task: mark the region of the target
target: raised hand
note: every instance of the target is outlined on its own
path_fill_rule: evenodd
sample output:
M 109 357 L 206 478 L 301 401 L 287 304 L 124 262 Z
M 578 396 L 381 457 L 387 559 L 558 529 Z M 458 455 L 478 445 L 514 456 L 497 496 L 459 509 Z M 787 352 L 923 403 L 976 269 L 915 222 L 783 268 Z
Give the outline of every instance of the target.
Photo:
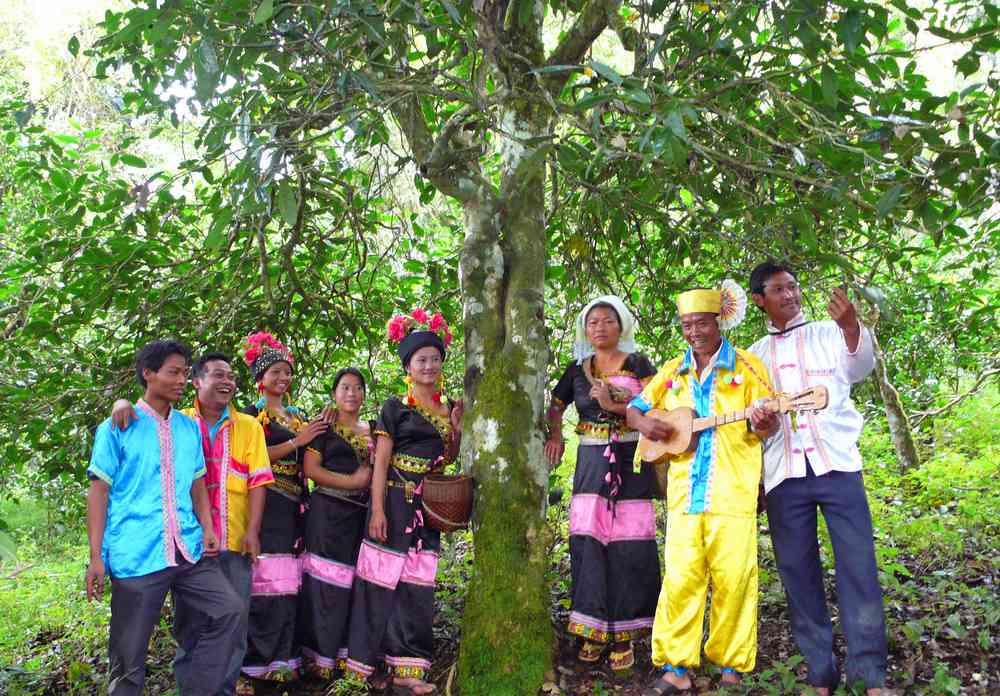
M 839 287 L 834 289 L 828 305 L 828 311 L 831 317 L 843 332 L 847 348 L 851 353 L 858 349 L 861 331 L 856 308 L 848 298 L 846 292 L 843 288 Z
M 855 307 L 849 299 L 845 290 L 841 286 L 834 289 L 827 307 L 829 314 L 842 330 L 846 331 L 857 328 L 858 320 L 857 312 Z

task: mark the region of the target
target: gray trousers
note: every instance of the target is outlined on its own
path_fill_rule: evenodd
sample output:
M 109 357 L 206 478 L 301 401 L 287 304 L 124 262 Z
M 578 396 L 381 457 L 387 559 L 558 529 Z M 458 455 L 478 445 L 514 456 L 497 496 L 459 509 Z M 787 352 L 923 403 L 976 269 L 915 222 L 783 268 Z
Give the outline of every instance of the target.
M 175 601 L 208 617 L 197 639 L 198 651 L 192 655 L 191 681 L 183 681 L 178 674 L 178 692 L 184 696 L 214 696 L 222 685 L 234 646 L 232 637 L 237 628 L 241 611 L 241 602 L 220 570 L 218 559 L 206 556 L 194 565 L 181 560 L 179 565 L 143 576 L 112 579 L 111 616 L 109 646 L 109 695 L 114 696 L 141 696 L 143 692 L 148 646 L 153 629 L 158 622 L 167 591 L 172 591 Z
M 793 636 L 809 667 L 807 681 L 811 685 L 836 689 L 841 676 L 833 653 L 833 629 L 827 605 L 817 534 L 817 509 L 823 513 L 832 543 L 840 623 L 847 642 L 846 674 L 849 687 L 859 682 L 869 689 L 884 686 L 887 664 L 887 642 L 883 603 L 874 548 L 872 523 L 861 472 L 832 471 L 818 478 L 807 461 L 807 477 L 786 479 L 766 496 L 770 532 L 779 572 L 785 589 Z
M 220 569 L 242 603 L 238 624 L 231 637 L 233 650 L 223 683 L 217 693 L 221 696 L 234 696 L 247 647 L 247 636 L 251 582 L 251 564 L 248 558 L 237 552 L 227 550 L 219 553 L 218 562 Z M 175 596 L 174 632 L 178 643 L 177 654 L 173 664 L 178 683 L 192 683 L 199 679 L 195 658 L 200 647 L 198 642 L 208 621 L 208 617 L 190 604 Z

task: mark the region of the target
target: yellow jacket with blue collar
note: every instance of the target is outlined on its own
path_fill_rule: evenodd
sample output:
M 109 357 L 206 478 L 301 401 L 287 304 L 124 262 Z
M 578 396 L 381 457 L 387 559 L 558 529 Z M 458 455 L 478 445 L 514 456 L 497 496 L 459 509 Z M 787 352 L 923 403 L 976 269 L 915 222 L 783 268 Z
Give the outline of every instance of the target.
M 669 511 L 693 514 L 710 513 L 745 517 L 755 515 L 762 462 L 761 440 L 747 428 L 745 420 L 702 431 L 695 451 L 671 457 L 669 461 L 667 502 Z M 698 417 L 721 415 L 747 408 L 756 400 L 770 397 L 772 393 L 767 371 L 760 359 L 750 353 L 735 347 L 724 337 L 715 361 L 699 381 L 692 350 L 666 363 L 644 389 L 629 405 L 643 413 L 653 409 L 671 410 L 682 406 L 694 409 Z

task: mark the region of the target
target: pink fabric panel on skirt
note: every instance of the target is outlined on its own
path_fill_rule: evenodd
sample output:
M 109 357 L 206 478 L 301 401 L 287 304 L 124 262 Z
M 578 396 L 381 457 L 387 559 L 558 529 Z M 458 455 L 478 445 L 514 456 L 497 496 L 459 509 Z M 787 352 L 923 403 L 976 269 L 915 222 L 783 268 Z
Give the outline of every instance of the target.
M 438 560 L 437 554 L 427 551 L 418 552 L 411 548 L 407 555 L 401 578 L 402 582 L 433 587 L 435 583 Z
M 354 573 L 353 567 L 327 559 L 312 553 L 305 553 L 303 557 L 303 572 L 325 583 L 349 589 L 353 583 Z
M 362 544 L 357 562 L 356 571 L 358 578 L 389 589 L 395 589 L 403 572 L 407 558 L 405 554 L 377 546 L 366 540 Z
M 653 503 L 649 500 L 620 500 L 609 505 L 608 499 L 596 494 L 579 494 L 572 497 L 570 512 L 570 534 L 590 536 L 605 545 L 612 542 L 655 539 L 655 517 Z
M 261 555 L 253 568 L 251 591 L 251 595 L 278 595 L 295 594 L 299 591 L 301 584 L 302 563 L 300 558 L 287 554 L 278 555 Z

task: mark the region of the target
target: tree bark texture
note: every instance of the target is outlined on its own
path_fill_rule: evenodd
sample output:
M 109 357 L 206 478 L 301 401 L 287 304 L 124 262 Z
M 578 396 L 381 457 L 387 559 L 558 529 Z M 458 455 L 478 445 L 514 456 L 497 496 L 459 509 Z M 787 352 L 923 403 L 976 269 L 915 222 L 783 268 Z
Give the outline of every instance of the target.
M 875 363 L 875 378 L 883 403 L 892 442 L 899 463 L 900 471 L 905 472 L 920 465 L 919 454 L 913 436 L 908 416 L 897 391 L 888 378 L 884 354 L 873 329 L 872 333 Z

